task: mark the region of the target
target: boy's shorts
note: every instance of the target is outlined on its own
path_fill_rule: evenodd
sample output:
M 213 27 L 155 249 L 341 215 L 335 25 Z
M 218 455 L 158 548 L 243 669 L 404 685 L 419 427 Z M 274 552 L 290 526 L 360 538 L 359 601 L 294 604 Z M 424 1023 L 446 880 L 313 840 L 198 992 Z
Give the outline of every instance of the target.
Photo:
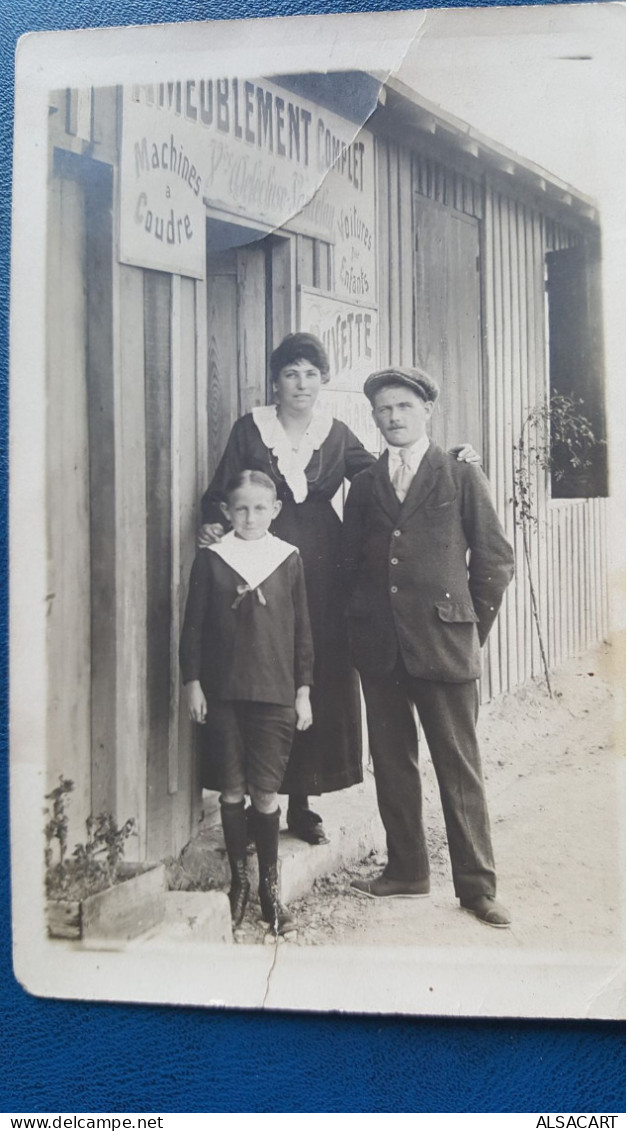
M 221 700 L 207 695 L 207 721 L 204 727 L 204 744 L 213 764 L 217 786 L 221 791 L 248 792 L 251 786 L 263 792 L 276 793 L 282 784 L 289 758 L 296 726 L 296 710 L 291 706 L 242 700 Z

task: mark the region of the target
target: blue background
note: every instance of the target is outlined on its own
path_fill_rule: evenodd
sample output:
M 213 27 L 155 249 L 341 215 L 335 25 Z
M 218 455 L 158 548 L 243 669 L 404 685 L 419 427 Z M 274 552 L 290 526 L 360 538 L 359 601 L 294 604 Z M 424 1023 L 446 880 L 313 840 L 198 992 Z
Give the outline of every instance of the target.
M 35 999 L 24 992 L 12 975 L 10 943 L 8 788 L 2 791 L 0 826 L 2 836 L 0 897 L 5 928 L 0 934 L 1 1005 L 0 1044 L 0 1110 L 7 1112 L 69 1111 L 298 1112 L 492 1112 L 561 1111 L 620 1112 L 624 1109 L 624 1033 L 620 1024 L 380 1018 L 297 1015 L 74 1003 Z M 219 0 L 213 4 L 185 0 L 0 0 L 0 456 L 5 471 L 7 444 L 8 287 L 14 50 L 18 36 L 28 31 L 198 19 L 403 9 L 407 4 L 373 0 L 263 0 Z M 3 475 L 0 532 L 4 568 L 0 625 L 3 635 L 2 782 L 8 783 L 6 725 L 7 474 Z

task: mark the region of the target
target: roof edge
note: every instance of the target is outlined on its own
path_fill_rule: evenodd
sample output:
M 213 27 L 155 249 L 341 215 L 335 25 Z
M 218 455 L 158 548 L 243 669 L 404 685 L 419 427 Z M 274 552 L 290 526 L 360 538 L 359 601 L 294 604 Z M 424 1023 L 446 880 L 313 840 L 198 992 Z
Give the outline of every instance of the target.
M 412 123 L 419 129 L 445 140 L 449 139 L 472 157 L 485 159 L 499 172 L 514 176 L 519 173 L 527 183 L 556 201 L 574 209 L 578 214 L 595 223 L 599 223 L 599 212 L 596 200 L 561 179 L 546 169 L 480 132 L 469 124 L 420 94 L 401 80 L 391 76 L 385 83 L 380 100 L 387 113 L 404 118 L 407 124 Z

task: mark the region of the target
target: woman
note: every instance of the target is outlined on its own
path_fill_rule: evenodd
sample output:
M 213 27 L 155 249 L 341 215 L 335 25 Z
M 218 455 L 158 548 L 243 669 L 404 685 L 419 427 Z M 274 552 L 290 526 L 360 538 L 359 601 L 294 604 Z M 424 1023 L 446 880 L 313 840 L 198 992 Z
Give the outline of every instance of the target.
M 345 637 L 340 562 L 341 522 L 330 502 L 345 479 L 351 479 L 375 460 L 345 424 L 333 418 L 317 399 L 323 384 L 329 382 L 329 363 L 323 344 L 313 335 L 301 332 L 287 335 L 271 356 L 270 365 L 275 404 L 256 408 L 235 423 L 216 473 L 202 501 L 202 519 L 199 546 L 208 546 L 225 534 L 224 516 L 220 507 L 227 482 L 245 469 L 264 471 L 274 482 L 282 508 L 271 529 L 280 538 L 298 547 L 303 561 L 315 655 L 311 729 L 296 733 L 286 774 L 280 792 L 289 794 L 287 819 L 290 832 L 311 844 L 328 843 L 320 816 L 309 809 L 308 795 L 337 791 L 362 781 L 362 752 L 358 679 L 350 661 Z M 217 789 L 210 764 L 204 767 L 203 786 Z M 465 448 L 458 457 L 478 459 Z

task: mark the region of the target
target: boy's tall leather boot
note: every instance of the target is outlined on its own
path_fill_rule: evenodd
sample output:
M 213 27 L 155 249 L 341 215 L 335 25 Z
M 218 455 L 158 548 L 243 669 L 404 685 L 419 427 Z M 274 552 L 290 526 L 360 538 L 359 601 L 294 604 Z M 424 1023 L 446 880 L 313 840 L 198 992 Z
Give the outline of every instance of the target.
M 279 893 L 278 860 L 278 848 L 280 813 L 279 807 L 274 813 L 266 814 L 254 810 L 254 828 L 259 867 L 259 895 L 263 919 L 270 924 L 274 935 L 283 935 L 296 931 L 297 927 L 288 910 L 281 903 Z
M 242 921 L 250 893 L 250 884 L 247 874 L 247 833 L 244 801 L 237 803 L 228 803 L 221 800 L 221 817 L 225 843 L 231 871 L 232 880 L 229 896 L 233 926 L 237 928 Z

